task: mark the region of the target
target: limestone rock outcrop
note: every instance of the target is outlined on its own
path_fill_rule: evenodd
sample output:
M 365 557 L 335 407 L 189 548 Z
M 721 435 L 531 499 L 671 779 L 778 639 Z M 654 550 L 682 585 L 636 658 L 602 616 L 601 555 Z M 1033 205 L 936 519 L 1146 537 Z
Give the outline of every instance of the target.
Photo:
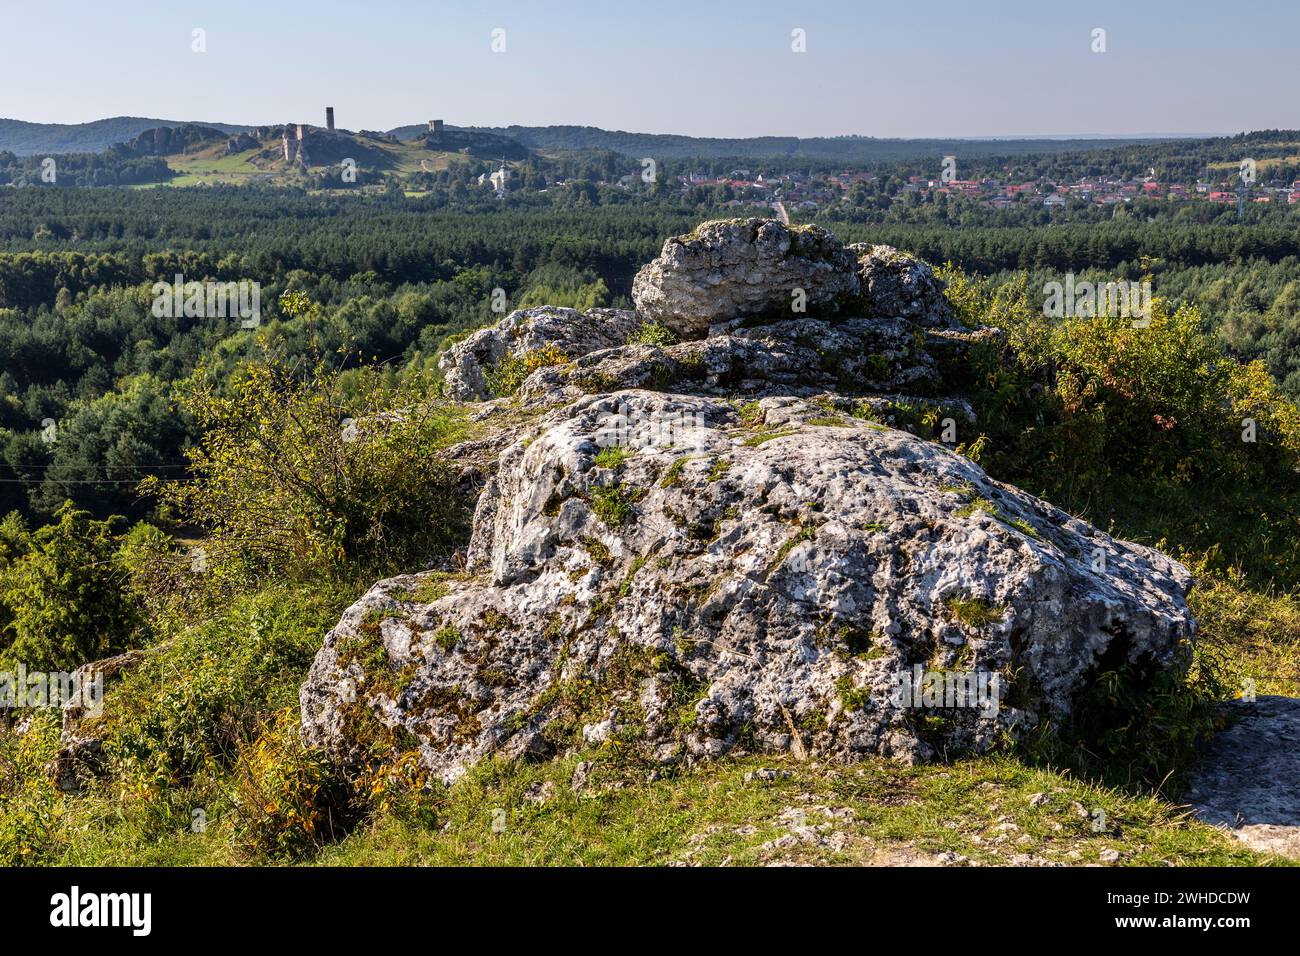
M 413 752 L 436 780 L 452 781 L 486 756 L 537 757 L 575 747 L 609 744 L 657 765 L 706 758 L 744 747 L 847 758 L 876 753 L 911 760 L 985 749 L 1045 720 L 1064 727 L 1099 673 L 1127 665 L 1137 680 L 1184 660 L 1196 629 L 1185 600 L 1192 578 L 1183 566 L 1150 548 L 1123 542 L 989 476 L 954 448 L 910 433 L 908 415 L 952 418 L 973 440 L 979 423 L 960 389 L 976 359 L 997 361 L 998 332 L 960 327 L 928 265 L 888 247 L 846 249 L 824 230 L 791 230 L 773 220 L 711 222 L 665 245 L 663 254 L 636 276 L 635 311 L 542 308 L 518 311 L 447 350 L 441 361 L 448 395 L 477 403 L 472 419 L 490 434 L 464 444 L 467 487 L 482 488 L 461 571 L 407 575 L 379 582 L 352 606 L 327 637 L 300 692 L 304 740 L 344 765 L 372 759 L 376 740 Z M 644 344 L 646 321 L 667 325 L 684 339 L 672 344 Z M 784 307 L 796 286 L 823 310 L 791 315 Z
M 862 298 L 868 315 L 906 318 L 923 326 L 953 328 L 959 326 L 944 295 L 944 285 L 934 274 L 932 267 L 922 260 L 888 245 L 855 244 L 847 247 L 859 255 L 859 275 Z
M 706 222 L 690 235 L 670 238 L 664 244 L 660 256 L 640 270 L 634 279 L 632 295 L 639 315 L 666 326 L 685 338 L 704 336 L 713 323 L 745 316 L 832 312 L 856 299 L 860 288 L 855 255 L 826 230 L 815 226 L 787 226 L 773 219 L 748 219 Z
M 1223 706 L 1233 725 L 1216 735 L 1204 754 L 1185 799 L 1203 821 L 1227 830 L 1250 849 L 1300 859 L 1300 747 L 1300 699 L 1269 695 L 1252 700 L 1236 699 Z
M 767 398 L 745 411 L 723 400 L 641 390 L 589 396 L 544 416 L 531 434 L 507 448 L 478 505 L 466 576 L 438 579 L 446 593 L 430 598 L 425 575 L 383 580 L 350 609 L 324 643 L 301 694 L 304 738 L 347 763 L 362 719 L 375 720 L 412 743 L 429 771 L 449 782 L 488 753 L 537 753 L 614 738 L 654 762 L 719 755 L 745 740 L 751 746 L 829 755 L 886 754 L 910 760 L 984 748 L 1047 717 L 1068 722 L 1076 692 L 1104 661 L 1148 670 L 1172 664 L 1195 628 L 1184 601 L 1191 577 L 1181 565 L 1146 547 L 1118 541 L 1039 500 L 988 478 L 977 465 L 941 445 L 791 398 Z
M 631 334 L 640 327 L 641 322 L 633 312 L 608 309 L 594 309 L 582 314 L 571 308 L 544 306 L 514 311 L 497 324 L 477 331 L 449 348 L 440 357 L 439 364 L 444 373 L 445 390 L 449 397 L 464 401 L 481 401 L 493 396 L 489 379 L 507 357 L 520 360 L 549 348 L 555 356 L 574 359 L 592 352 L 624 345 Z

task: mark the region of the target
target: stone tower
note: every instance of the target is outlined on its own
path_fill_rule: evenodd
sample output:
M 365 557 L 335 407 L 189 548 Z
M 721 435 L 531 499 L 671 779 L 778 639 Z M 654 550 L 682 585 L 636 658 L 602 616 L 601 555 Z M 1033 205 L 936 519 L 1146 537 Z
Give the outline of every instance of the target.
M 334 119 L 334 111 L 333 107 L 326 107 L 326 129 L 333 132 L 335 128 Z

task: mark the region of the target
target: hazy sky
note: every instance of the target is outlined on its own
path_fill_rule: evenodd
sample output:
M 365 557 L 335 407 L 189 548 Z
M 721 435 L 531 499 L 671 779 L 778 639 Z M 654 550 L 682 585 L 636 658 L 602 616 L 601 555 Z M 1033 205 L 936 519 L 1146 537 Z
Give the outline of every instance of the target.
M 824 2 L 613 0 L 598 3 L 377 0 L 256 0 L 0 0 L 0 117 L 46 122 L 78 122 L 118 115 L 255 124 L 323 120 L 323 106 L 334 105 L 340 127 L 379 129 L 441 117 L 452 125 L 575 124 L 627 130 L 725 136 L 798 135 L 957 136 L 1211 132 L 1300 127 L 1300 0 L 1129 2 L 828 0 Z M 1092 53 L 1094 27 L 1106 30 L 1106 53 Z M 191 52 L 195 28 L 206 30 L 206 53 Z M 806 53 L 791 51 L 794 29 L 806 31 Z M 492 52 L 492 31 L 505 30 L 505 53 Z

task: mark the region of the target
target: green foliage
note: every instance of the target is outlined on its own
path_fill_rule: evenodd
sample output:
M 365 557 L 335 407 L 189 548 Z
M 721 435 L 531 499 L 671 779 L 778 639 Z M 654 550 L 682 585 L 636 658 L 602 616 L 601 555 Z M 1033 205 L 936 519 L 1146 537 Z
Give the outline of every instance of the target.
M 595 457 L 594 461 L 598 467 L 617 470 L 625 462 L 629 454 L 627 448 L 622 446 L 611 446 L 602 449 Z
M 605 305 L 608 300 L 609 292 L 604 281 L 589 271 L 581 271 L 552 263 L 535 269 L 528 278 L 527 287 L 519 299 L 518 308 L 528 308 L 545 305 L 573 308 L 582 311 Z
M 676 344 L 678 340 L 672 330 L 657 322 L 643 321 L 641 327 L 630 334 L 626 344 L 633 345 L 637 344 L 664 347 Z
M 335 811 L 343 798 L 338 780 L 322 754 L 304 747 L 301 741 L 299 723 L 292 708 L 277 713 L 256 738 L 241 749 L 234 806 L 241 819 L 240 840 L 247 851 L 277 857 L 301 857 L 337 837 Z
M 434 634 L 434 642 L 445 651 L 450 652 L 460 642 L 462 635 L 459 629 L 454 625 L 449 624 L 438 629 Z
M 37 862 L 47 853 L 51 831 L 58 825 L 59 799 L 49 781 L 46 766 L 57 748 L 60 731 L 59 714 L 45 709 L 35 713 L 26 733 L 20 736 L 0 729 L 0 865 L 11 866 Z
M 660 487 L 665 489 L 673 487 L 680 483 L 682 473 L 687 463 L 691 460 L 691 456 L 680 456 L 673 461 L 665 471 L 660 483 Z
M 203 529 L 212 575 L 228 582 L 264 580 L 282 574 L 350 568 L 391 569 L 423 566 L 465 537 L 467 504 L 456 491 L 454 473 L 438 452 L 465 433 L 460 411 L 429 396 L 430 389 L 420 380 L 392 382 L 379 368 L 365 367 L 341 374 L 318 361 L 304 370 L 268 351 L 262 360 L 248 364 L 226 394 L 202 370 L 185 390 L 185 403 L 204 432 L 200 444 L 189 452 L 193 479 L 182 482 L 147 481 L 145 486 Z
M 530 374 L 540 368 L 548 366 L 562 364 L 568 361 L 567 355 L 554 343 L 549 342 L 538 348 L 527 351 L 521 354 L 507 353 L 495 365 L 484 372 L 484 377 L 490 394 L 496 397 L 507 397 L 514 394 Z
M 143 607 L 129 587 L 127 573 L 118 558 L 119 538 L 113 531 L 114 521 L 99 522 L 68 504 L 58 510 L 55 523 L 40 528 L 21 543 L 22 554 L 0 568 L 0 620 L 6 625 L 0 635 L 0 664 L 23 664 L 30 670 L 71 670 L 83 663 L 109 657 L 145 640 Z
M 196 622 L 173 636 L 163 651 L 132 669 L 112 691 L 112 704 L 95 730 L 106 737 L 105 748 L 117 774 L 142 793 L 156 793 L 185 783 L 208 769 L 233 767 L 242 746 L 259 735 L 262 721 L 278 710 L 296 704 L 298 688 L 326 630 L 334 624 L 349 588 L 272 588 L 239 598 L 205 622 Z
M 967 325 L 993 325 L 1008 334 L 1006 350 L 991 344 L 976 350 L 961 382 L 971 395 L 981 429 L 981 463 L 990 473 L 1103 525 L 1113 521 L 1117 534 L 1154 543 L 1164 539 L 1192 552 L 1212 556 L 1216 568 L 1242 566 L 1255 580 L 1292 586 L 1300 582 L 1300 489 L 1293 478 L 1300 459 L 1300 409 L 1282 393 L 1259 363 L 1241 364 L 1226 356 L 1194 307 L 1170 312 L 1156 299 L 1146 328 L 1123 319 L 1075 318 L 1054 326 L 1032 308 L 1025 285 L 1000 286 L 947 272 L 957 308 Z M 1247 422 L 1253 422 L 1253 441 L 1248 441 Z
M 773 431 L 762 432 L 756 435 L 746 438 L 743 443 L 745 447 L 757 447 L 762 445 L 769 441 L 780 438 L 784 438 L 797 433 L 795 429 L 778 429 Z
M 1002 620 L 1006 614 L 1006 608 L 996 606 L 985 599 L 954 596 L 945 601 L 946 608 L 956 620 L 969 627 L 979 629 Z
M 636 492 L 631 491 L 618 484 L 593 488 L 591 494 L 592 509 L 600 520 L 610 527 L 617 527 L 632 519 L 635 513 L 634 502 L 640 498 Z

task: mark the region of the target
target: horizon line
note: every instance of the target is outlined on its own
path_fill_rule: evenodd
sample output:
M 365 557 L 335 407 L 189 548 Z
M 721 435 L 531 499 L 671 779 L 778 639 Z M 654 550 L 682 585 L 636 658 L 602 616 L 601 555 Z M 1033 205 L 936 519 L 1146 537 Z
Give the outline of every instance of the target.
M 881 141 L 915 141 L 934 140 L 979 142 L 1047 140 L 1203 139 L 1228 137 L 1253 132 L 1261 132 L 1266 129 L 1210 132 L 1196 131 L 1158 132 L 1154 131 L 1137 132 L 991 133 L 972 135 L 923 134 L 904 136 L 883 136 L 857 132 L 826 133 L 807 135 L 780 133 L 765 133 L 745 135 L 701 135 L 676 131 L 649 132 L 644 130 L 618 129 L 578 123 L 520 124 L 478 124 L 462 125 L 448 122 L 449 127 L 464 129 L 507 129 L 514 127 L 537 129 L 564 127 L 595 129 L 610 133 L 646 136 L 675 136 L 704 140 L 742 140 L 774 138 L 804 140 L 850 138 L 860 138 Z M 251 129 L 266 126 L 284 125 L 285 121 L 249 123 L 189 119 L 181 120 L 140 115 L 120 114 L 77 122 L 55 122 L 21 119 L 17 117 L 0 117 L 0 122 L 9 121 L 40 126 L 75 127 L 118 120 L 148 120 L 173 125 L 214 125 Z M 385 132 L 409 126 L 422 126 L 425 120 L 388 127 Z M 357 126 L 358 131 L 369 127 Z

